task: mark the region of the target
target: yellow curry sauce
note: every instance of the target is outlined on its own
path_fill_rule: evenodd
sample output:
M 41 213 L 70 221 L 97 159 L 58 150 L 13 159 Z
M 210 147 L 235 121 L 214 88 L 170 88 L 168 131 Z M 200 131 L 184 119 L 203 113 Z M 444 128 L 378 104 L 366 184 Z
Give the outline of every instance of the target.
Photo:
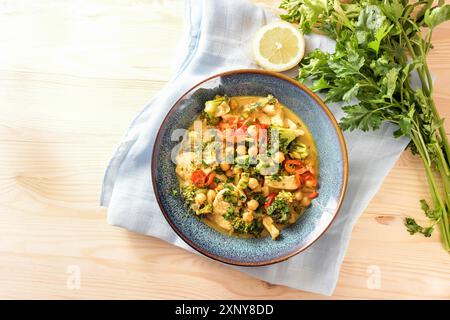
M 318 169 L 316 147 L 312 136 L 306 126 L 299 117 L 270 95 L 266 97 L 246 96 L 219 96 L 205 103 L 205 110 L 194 122 L 183 140 L 176 161 L 176 172 L 179 179 L 181 196 L 192 213 L 198 216 L 211 227 L 228 234 L 243 237 L 258 237 L 268 235 L 275 239 L 279 236 L 282 228 L 295 223 L 304 211 L 318 195 L 317 188 Z

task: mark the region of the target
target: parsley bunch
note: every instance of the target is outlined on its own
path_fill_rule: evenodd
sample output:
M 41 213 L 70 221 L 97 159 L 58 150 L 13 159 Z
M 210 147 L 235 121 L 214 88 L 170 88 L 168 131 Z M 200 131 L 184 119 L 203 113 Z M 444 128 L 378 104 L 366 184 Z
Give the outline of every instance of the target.
M 399 125 L 394 137 L 407 136 L 412 140 L 410 147 L 413 153 L 420 155 L 425 168 L 432 201 L 432 208 L 425 200 L 421 200 L 423 210 L 432 223 L 424 228 L 411 218 L 405 219 L 405 224 L 410 234 L 419 233 L 429 237 L 436 224 L 439 228 L 445 250 L 450 251 L 450 228 L 449 224 L 450 200 L 450 147 L 441 118 L 437 111 L 433 98 L 433 84 L 426 57 L 432 47 L 431 40 L 433 31 L 439 24 L 450 19 L 450 6 L 441 1 L 436 5 L 430 0 L 417 1 L 387 0 L 353 0 L 342 3 L 337 0 L 283 0 L 280 6 L 288 12 L 281 16 L 286 21 L 298 23 L 301 31 L 306 34 L 316 30 L 336 40 L 336 49 L 334 53 L 328 53 L 318 50 L 311 52 L 301 63 L 298 79 L 303 82 L 308 81 L 313 91 L 326 92 L 326 101 L 336 102 L 343 101 L 348 104 L 342 109 L 346 112 L 340 123 L 343 130 L 352 130 L 359 129 L 365 131 L 379 128 L 385 121 Z M 412 87 L 410 80 L 413 73 L 417 74 L 420 81 L 420 87 Z M 442 188 L 438 182 L 439 178 L 442 182 Z

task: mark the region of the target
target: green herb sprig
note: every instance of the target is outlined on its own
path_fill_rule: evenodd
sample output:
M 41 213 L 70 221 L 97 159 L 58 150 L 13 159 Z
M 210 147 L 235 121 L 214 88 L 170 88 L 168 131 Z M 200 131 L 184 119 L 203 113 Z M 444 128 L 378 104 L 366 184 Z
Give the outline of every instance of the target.
M 315 31 L 323 33 L 336 40 L 336 49 L 334 53 L 327 53 L 317 49 L 304 58 L 300 66 L 298 79 L 303 82 L 310 81 L 312 90 L 326 92 L 326 101 L 336 102 L 343 101 L 348 104 L 343 108 L 345 114 L 340 124 L 345 131 L 359 129 L 365 131 L 379 128 L 384 121 L 399 125 L 394 137 L 407 136 L 411 138 L 410 150 L 421 157 L 424 166 L 431 195 L 433 210 L 425 200 L 421 200 L 422 209 L 431 222 L 430 226 L 422 227 L 412 218 L 405 218 L 405 224 L 410 234 L 421 233 L 429 237 L 435 225 L 439 227 L 444 248 L 450 252 L 450 163 L 450 145 L 440 116 L 433 100 L 433 83 L 426 56 L 432 47 L 431 40 L 434 29 L 440 24 L 450 19 L 450 6 L 441 0 L 435 5 L 433 1 L 369 0 L 354 0 L 343 3 L 337 0 L 283 0 L 280 7 L 286 11 L 282 19 L 299 24 L 300 30 L 304 33 Z M 413 73 L 417 73 L 420 83 L 418 88 L 412 86 L 410 79 Z M 438 179 L 442 180 L 442 187 L 439 186 Z

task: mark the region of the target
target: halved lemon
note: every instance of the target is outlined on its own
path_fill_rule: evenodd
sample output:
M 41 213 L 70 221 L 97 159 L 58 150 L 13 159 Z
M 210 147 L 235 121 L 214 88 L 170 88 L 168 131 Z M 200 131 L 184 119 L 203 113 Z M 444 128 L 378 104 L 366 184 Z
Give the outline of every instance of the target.
M 277 21 L 266 25 L 259 29 L 253 41 L 253 51 L 254 57 L 258 65 L 267 70 L 276 71 L 283 71 L 288 70 L 298 65 L 304 55 L 305 47 L 305 42 L 303 34 L 294 26 L 287 22 L 281 21 Z

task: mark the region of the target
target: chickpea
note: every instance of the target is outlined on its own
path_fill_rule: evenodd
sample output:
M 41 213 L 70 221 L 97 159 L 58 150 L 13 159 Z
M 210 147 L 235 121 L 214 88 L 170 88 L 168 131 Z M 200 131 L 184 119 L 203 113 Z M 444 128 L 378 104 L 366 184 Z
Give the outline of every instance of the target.
M 242 219 L 247 223 L 249 223 L 253 221 L 254 217 L 252 212 L 250 211 L 245 211 L 243 214 L 243 215 Z
M 303 195 L 301 191 L 299 190 L 297 191 L 296 191 L 294 195 L 296 200 L 299 201 L 301 201 L 303 197 Z
M 256 189 L 259 185 L 259 184 L 258 180 L 254 178 L 250 178 L 248 183 L 248 187 L 253 190 L 254 189 Z
M 238 145 L 236 149 L 236 153 L 239 155 L 243 155 L 247 154 L 247 150 L 245 146 L 243 145 Z
M 254 125 L 250 125 L 247 130 L 247 133 L 252 137 L 256 137 L 258 133 L 258 128 Z
M 207 198 L 205 194 L 203 193 L 198 193 L 195 197 L 195 203 L 199 205 L 201 205 L 205 202 Z
M 207 199 L 209 203 L 213 203 L 214 200 L 216 196 L 216 192 L 213 190 L 208 190 L 207 195 Z
M 312 188 L 314 185 L 313 181 L 311 180 L 307 180 L 304 185 L 305 187 Z
M 224 189 L 224 187 L 222 183 L 221 183 L 217 185 L 216 190 L 219 191 L 223 189 Z
M 249 210 L 254 211 L 258 208 L 259 204 L 259 202 L 253 199 L 247 202 L 247 206 Z
M 238 167 L 234 167 L 232 171 L 233 172 L 231 173 L 236 175 L 242 173 L 242 169 Z
M 282 163 L 285 159 L 284 153 L 279 151 L 278 152 L 274 154 L 272 158 L 273 158 L 273 160 L 277 163 Z
M 223 161 L 220 165 L 221 170 L 225 171 L 224 172 L 229 170 L 230 169 L 230 165 L 228 163 L 224 162 Z
M 265 196 L 269 195 L 269 187 L 267 186 L 263 186 L 261 189 L 263 195 Z
M 241 189 L 242 190 L 246 188 L 247 188 L 249 179 L 249 177 L 248 173 L 242 173 L 239 178 L 237 184 L 237 188 Z M 235 176 L 238 177 L 238 175 Z
M 310 205 L 311 201 L 308 197 L 305 196 L 301 201 L 301 205 L 304 207 L 308 207 Z
M 227 180 L 227 179 L 226 175 L 222 174 L 216 174 L 215 177 L 221 181 L 223 182 Z
M 258 185 L 255 189 L 251 190 L 254 192 L 261 193 L 261 189 L 262 189 L 260 185 Z
M 233 171 L 230 169 L 231 170 L 227 170 L 225 173 L 226 176 L 229 177 L 233 176 Z
M 257 156 L 258 152 L 258 150 L 256 146 L 253 146 L 249 148 L 248 151 L 249 156 Z

